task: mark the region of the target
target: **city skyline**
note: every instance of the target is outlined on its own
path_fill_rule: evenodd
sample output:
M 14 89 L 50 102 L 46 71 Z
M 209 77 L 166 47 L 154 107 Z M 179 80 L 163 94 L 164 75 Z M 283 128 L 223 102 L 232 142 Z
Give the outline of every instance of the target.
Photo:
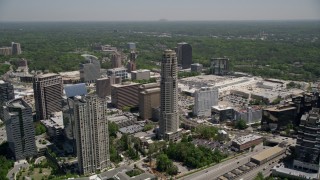
M 301 1 L 297 0 L 285 0 L 281 1 L 273 0 L 266 1 L 262 0 L 243 0 L 239 1 L 231 0 L 224 1 L 210 0 L 193 1 L 189 0 L 179 1 L 172 1 L 166 0 L 162 1 L 148 0 L 142 0 L 130 1 L 126 0 L 120 1 L 105 1 L 97 0 L 93 1 L 77 0 L 63 1 L 59 0 L 55 1 L 49 1 L 31 0 L 26 2 L 14 0 L 0 0 L 0 22 L 5 21 L 156 21 L 162 19 L 173 21 L 188 20 L 192 21 L 241 20 L 320 20 L 320 1 L 314 0 Z

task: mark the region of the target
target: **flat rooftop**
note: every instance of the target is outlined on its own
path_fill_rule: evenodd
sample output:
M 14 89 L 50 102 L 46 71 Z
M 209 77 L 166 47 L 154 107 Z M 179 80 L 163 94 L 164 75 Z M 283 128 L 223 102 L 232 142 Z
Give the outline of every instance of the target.
M 254 135 L 255 134 L 251 134 L 237 138 L 234 140 L 232 141 L 240 145 L 248 143 L 248 142 L 262 138 L 262 136 Z
M 250 158 L 257 160 L 257 161 L 261 161 L 266 159 L 276 154 L 281 153 L 279 152 L 286 150 L 278 146 L 274 146 L 274 147 L 269 148 L 257 154 Z
M 140 85 L 140 83 L 131 82 L 129 83 L 118 84 L 114 84 L 111 86 L 116 87 L 123 87 L 136 85 Z

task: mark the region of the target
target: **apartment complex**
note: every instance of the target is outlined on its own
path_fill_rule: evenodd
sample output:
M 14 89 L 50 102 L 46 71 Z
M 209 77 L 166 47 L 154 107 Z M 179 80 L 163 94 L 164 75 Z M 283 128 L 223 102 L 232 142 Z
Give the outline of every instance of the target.
M 74 110 L 73 114 L 75 125 L 75 134 L 78 160 L 79 168 L 81 174 L 86 174 L 95 173 L 96 171 L 100 171 L 106 168 L 110 165 L 109 144 L 108 128 L 107 113 L 107 103 L 106 99 L 95 96 L 77 96 L 73 98 L 73 106 Z
M 217 88 L 203 87 L 202 88 L 196 91 L 194 95 L 194 102 L 193 114 L 197 116 L 204 116 L 208 117 L 211 116 L 211 107 L 213 106 L 217 106 L 218 104 L 219 99 L 218 98 L 218 90 Z
M 63 92 L 62 79 L 60 75 L 51 73 L 53 74 L 46 74 L 38 75 L 33 78 L 33 84 L 35 103 L 36 111 L 36 115 L 38 120 L 48 119 L 51 113 L 56 112 L 58 112 L 62 110 L 62 96 Z
M 138 98 L 139 90 L 139 83 L 132 83 L 128 82 L 128 83 L 119 84 L 115 84 L 111 86 L 111 101 L 114 106 L 119 109 L 121 109 L 124 107 L 138 107 L 139 103 L 139 96 Z
M 178 103 L 178 79 L 177 64 L 177 60 L 176 53 L 171 50 L 165 50 L 163 56 L 161 63 L 161 70 L 160 93 L 160 109 L 159 132 L 159 137 L 168 140 L 177 140 L 179 137 L 179 123 L 178 106 L 177 101 Z
M 139 89 L 139 113 L 141 118 L 144 119 L 151 119 L 152 117 L 152 109 L 154 108 L 158 108 L 160 105 L 160 85 L 157 83 L 148 83 L 150 84 L 145 84 L 140 86 Z
M 22 99 L 15 99 L 7 102 L 4 111 L 5 120 L 7 136 L 7 140 L 9 144 L 9 147 L 14 154 L 15 160 L 26 159 L 24 158 L 35 156 L 37 153 L 35 142 L 35 132 L 33 124 L 32 108 Z

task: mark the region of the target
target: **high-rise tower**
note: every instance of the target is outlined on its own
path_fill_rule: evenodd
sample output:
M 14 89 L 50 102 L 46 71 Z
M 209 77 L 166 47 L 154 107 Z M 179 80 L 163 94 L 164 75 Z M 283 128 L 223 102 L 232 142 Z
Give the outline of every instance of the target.
M 136 69 L 136 53 L 133 51 L 131 51 L 130 56 L 130 61 L 129 61 L 127 66 L 128 72 L 135 71 Z
M 33 125 L 32 109 L 24 100 L 20 99 L 13 99 L 15 100 L 8 101 L 4 109 L 5 123 L 6 125 L 7 137 L 10 148 L 14 154 L 16 160 L 24 159 L 28 157 L 31 157 L 37 154 L 37 151 L 35 143 L 35 133 Z
M 3 108 L 4 104 L 8 101 L 14 99 L 14 92 L 13 85 L 11 83 L 2 81 L 1 79 L 0 81 L 0 119 L 2 119 L 2 121 L 4 117 Z
M 192 61 L 192 48 L 190 44 L 183 42 L 182 43 L 178 43 L 177 47 L 177 51 L 178 63 L 182 68 L 183 69 L 187 69 L 191 67 Z
M 58 112 L 62 110 L 62 94 L 63 88 L 62 83 L 62 79 L 60 75 L 51 73 L 53 74 L 46 74 L 35 76 L 33 79 L 34 98 L 35 100 L 36 114 L 37 120 L 39 120 L 48 119 L 50 115 L 54 112 Z
M 108 167 L 110 163 L 109 149 L 108 123 L 107 118 L 107 102 L 105 98 L 100 98 L 97 96 L 77 96 L 73 98 L 73 105 L 75 129 L 75 133 L 77 152 L 78 162 L 81 175 L 82 174 L 88 174 L 93 173 L 99 170 L 102 170 Z
M 160 94 L 160 110 L 159 133 L 159 137 L 168 140 L 175 140 L 178 138 L 177 133 L 179 130 L 178 106 L 177 101 L 178 103 L 178 83 L 177 60 L 176 53 L 171 50 L 165 50 L 163 56 L 161 64 L 161 71 Z
M 11 46 L 12 50 L 12 55 L 17 55 L 21 54 L 22 50 L 21 52 L 21 48 L 20 43 L 18 43 L 12 42 L 12 48 Z

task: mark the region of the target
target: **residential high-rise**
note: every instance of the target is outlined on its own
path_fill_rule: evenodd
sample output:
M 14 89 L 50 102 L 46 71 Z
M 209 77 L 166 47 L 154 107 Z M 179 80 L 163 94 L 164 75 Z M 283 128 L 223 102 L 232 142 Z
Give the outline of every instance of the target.
M 191 67 L 192 61 L 192 49 L 191 45 L 185 42 L 182 42 L 177 44 L 177 53 L 178 63 L 182 68 L 183 69 L 187 69 Z
M 10 148 L 14 154 L 16 160 L 25 159 L 25 158 L 35 156 L 37 153 L 35 142 L 35 133 L 33 123 L 32 108 L 22 99 L 15 99 L 7 102 L 4 111 L 5 120 L 7 136 L 8 143 Z
M 6 102 L 10 100 L 14 99 L 14 92 L 13 85 L 11 83 L 2 81 L 1 79 L 0 82 L 0 119 L 4 120 L 2 119 L 4 118 L 3 113 L 4 115 L 3 111 L 3 107 Z
M 105 98 L 100 98 L 96 96 L 77 96 L 73 98 L 73 114 L 75 126 L 75 133 L 77 152 L 78 161 L 79 169 L 81 174 L 86 174 L 95 173 L 96 171 L 100 171 L 106 168 L 110 165 L 109 142 L 108 128 L 107 113 L 107 102 Z
M 141 119 L 151 119 L 152 117 L 152 109 L 154 108 L 158 108 L 160 105 L 160 85 L 157 83 L 148 83 L 150 84 L 145 84 L 140 86 L 139 89 L 139 112 Z
M 130 61 L 129 61 L 127 66 L 128 72 L 131 72 L 136 70 L 136 53 L 133 51 L 131 51 L 130 56 Z
M 195 94 L 194 102 L 193 114 L 197 116 L 207 116 L 207 117 L 211 116 L 211 107 L 213 106 L 217 106 L 218 104 L 218 89 L 216 88 L 202 87 L 201 89 L 196 91 Z
M 319 162 L 320 154 L 320 138 L 319 140 L 320 134 L 320 109 L 318 108 L 313 108 L 310 112 L 305 114 L 301 117 L 301 121 L 299 126 L 298 133 L 297 143 L 295 151 L 296 157 L 294 160 L 293 164 L 295 168 L 301 169 L 305 169 L 311 171 L 311 172 L 320 173 L 320 160 Z
M 52 74 L 44 74 L 35 76 L 33 79 L 34 98 L 35 100 L 36 114 L 37 120 L 39 120 L 48 119 L 53 112 L 58 112 L 62 110 L 62 91 L 63 93 L 62 79 L 60 75 L 51 73 Z
M 87 59 L 87 62 L 83 64 L 80 64 L 80 81 L 83 82 L 87 83 L 91 83 L 96 81 L 96 79 L 100 78 L 100 72 L 101 66 L 99 60 L 98 60 L 94 58 L 90 58 L 92 59 Z
M 122 67 L 122 63 L 121 56 L 116 50 L 112 55 L 111 58 L 112 68 L 118 68 Z
M 161 71 L 160 94 L 160 109 L 159 132 L 159 137 L 168 140 L 176 140 L 179 136 L 179 128 L 178 105 L 178 81 L 177 60 L 176 53 L 171 50 L 165 50 L 163 56 L 161 63 Z
M 210 70 L 211 68 L 211 74 L 216 75 L 224 75 L 228 74 L 230 70 L 229 67 L 229 59 L 227 58 L 212 58 L 211 61 L 211 65 Z
M 17 55 L 21 54 L 22 50 L 21 52 L 21 48 L 20 43 L 18 43 L 12 42 L 12 48 L 11 46 L 12 50 L 12 55 Z

